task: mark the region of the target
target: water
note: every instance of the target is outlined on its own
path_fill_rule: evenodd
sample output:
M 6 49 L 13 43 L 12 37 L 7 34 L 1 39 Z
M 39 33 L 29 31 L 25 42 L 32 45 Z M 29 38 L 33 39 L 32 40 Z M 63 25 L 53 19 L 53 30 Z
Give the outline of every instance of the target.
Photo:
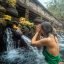
M 57 36 L 58 36 L 59 44 L 60 48 L 64 48 L 64 33 L 58 33 Z
M 10 28 L 7 28 L 5 32 L 6 36 L 5 37 L 7 45 L 7 51 L 13 50 L 15 47 L 14 42 L 12 38 L 13 37 L 12 32 Z
M 63 32 L 59 32 L 58 35 L 59 44 L 60 48 L 60 51 L 62 59 L 64 59 L 64 33 Z
M 36 47 L 31 46 L 31 40 L 27 37 L 24 35 L 20 36 L 22 37 L 20 38 L 24 40 L 23 44 L 26 44 L 26 47 L 19 47 L 19 44 L 17 49 L 16 47 L 16 44 L 14 44 L 15 42 L 13 39 L 13 34 L 11 29 L 9 28 L 7 28 L 5 32 L 4 41 L 6 42 L 7 46 L 7 51 L 5 51 L 4 54 L 3 52 L 1 56 L 0 54 L 0 63 L 3 64 L 47 64 L 47 61 L 46 63 L 45 58 L 43 54 L 42 55 L 43 48 L 39 48 L 39 49 Z M 64 34 L 63 33 L 59 33 L 61 34 L 58 34 L 58 38 L 60 43 L 60 45 L 59 45 L 61 49 L 62 58 L 64 58 L 63 56 L 64 54 L 64 42 L 63 44 L 64 40 Z
M 6 42 L 7 46 L 7 51 L 4 52 L 0 57 L 0 63 L 5 64 L 47 64 L 47 62 L 43 59 L 45 58 L 42 53 L 43 49 L 41 48 L 39 49 L 30 45 L 31 44 L 31 40 L 27 37 L 23 35 L 21 37 L 25 42 L 23 43 L 27 45 L 26 46 L 29 48 L 23 47 L 19 48 L 21 47 L 17 48 L 15 46 L 17 45 L 14 45 L 14 42 L 12 36 L 13 38 L 12 32 L 10 28 L 7 28 L 5 32 L 5 33 L 7 37 L 4 38 Z

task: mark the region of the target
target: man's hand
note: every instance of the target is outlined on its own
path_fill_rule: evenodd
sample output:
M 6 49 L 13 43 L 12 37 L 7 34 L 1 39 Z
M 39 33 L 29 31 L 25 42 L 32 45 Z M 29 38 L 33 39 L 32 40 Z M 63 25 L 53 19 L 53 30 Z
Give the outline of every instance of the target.
M 41 25 L 40 24 L 36 26 L 36 32 L 40 33 L 41 29 Z

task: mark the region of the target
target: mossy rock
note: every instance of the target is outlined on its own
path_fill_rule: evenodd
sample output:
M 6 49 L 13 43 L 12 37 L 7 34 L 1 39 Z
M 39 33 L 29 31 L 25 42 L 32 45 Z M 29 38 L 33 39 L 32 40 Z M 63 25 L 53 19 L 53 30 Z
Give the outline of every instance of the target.
M 0 4 L 0 12 L 1 12 L 5 13 L 6 11 L 6 9 L 2 6 Z
M 6 26 L 7 24 L 7 22 L 2 18 L 0 18 L 0 24 L 3 24 L 1 25 Z
M 17 12 L 16 8 L 10 7 L 5 8 L 7 9 L 7 14 L 12 15 L 10 16 L 18 17 L 18 10 Z
M 6 14 L 8 14 L 15 17 L 18 17 L 18 12 L 16 8 L 16 0 L 0 0 L 0 5 L 4 7 L 6 10 Z M 14 1 L 15 1 L 15 2 L 14 3 Z
M 15 9 L 16 5 L 16 0 L 6 0 L 6 1 L 9 5 L 10 6 L 14 7 Z
M 7 6 L 8 5 L 9 6 L 16 7 L 16 0 L 0 0 L 0 4 L 3 5 Z

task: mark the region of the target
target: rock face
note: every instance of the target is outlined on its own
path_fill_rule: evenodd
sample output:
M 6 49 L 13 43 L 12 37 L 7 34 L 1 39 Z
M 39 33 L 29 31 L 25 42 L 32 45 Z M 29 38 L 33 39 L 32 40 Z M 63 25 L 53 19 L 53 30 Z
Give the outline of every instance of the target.
M 16 9 L 17 8 L 9 7 L 7 8 L 6 8 L 8 13 L 13 16 L 16 17 L 18 17 L 18 13 Z
M 14 17 L 18 17 L 18 13 L 16 7 L 16 0 L 0 0 L 0 52 L 6 51 L 6 46 L 5 48 L 6 45 L 3 40 L 3 36 L 6 28 L 6 22 L 3 18 L 4 15 L 9 15 Z
M 8 14 L 13 16 L 18 17 L 18 13 L 16 7 L 16 0 L 11 0 L 13 1 L 9 0 L 0 0 L 0 5 L 1 3 L 0 10 L 1 12 L 5 12 L 5 14 Z
M 4 12 L 2 13 L 6 12 L 6 10 L 3 6 L 0 5 L 0 12 Z

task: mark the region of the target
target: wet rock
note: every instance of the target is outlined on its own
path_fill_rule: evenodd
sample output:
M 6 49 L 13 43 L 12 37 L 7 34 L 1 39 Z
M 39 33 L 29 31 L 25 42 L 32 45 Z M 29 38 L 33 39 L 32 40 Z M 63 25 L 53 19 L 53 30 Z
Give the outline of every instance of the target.
M 12 7 L 7 7 L 6 9 L 8 14 L 9 14 L 15 17 L 18 17 L 18 13 L 16 9 Z
M 4 12 L 2 13 L 6 12 L 6 10 L 3 6 L 0 5 L 0 12 Z
M 18 17 L 18 12 L 15 5 L 13 6 L 12 3 L 11 4 L 7 2 L 9 0 L 0 0 L 0 4 L 1 4 L 1 6 L 3 6 L 5 10 L 6 9 L 6 14 L 8 14 L 14 16 L 14 17 Z M 11 0 L 10 1 L 11 1 Z M 12 1 L 13 1 L 13 0 Z

